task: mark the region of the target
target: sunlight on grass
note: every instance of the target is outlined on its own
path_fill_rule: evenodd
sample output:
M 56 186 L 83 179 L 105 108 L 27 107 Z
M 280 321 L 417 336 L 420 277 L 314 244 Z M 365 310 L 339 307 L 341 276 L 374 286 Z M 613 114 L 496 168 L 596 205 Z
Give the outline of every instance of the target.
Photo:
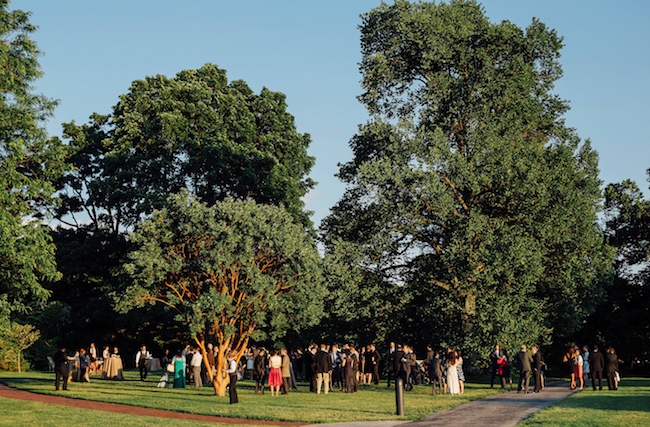
M 501 389 L 490 389 L 484 384 L 467 383 L 465 396 L 432 396 L 430 386 L 416 386 L 414 390 L 405 394 L 405 417 L 395 416 L 395 400 L 393 388 L 387 389 L 385 381 L 379 386 L 362 386 L 358 393 L 348 394 L 337 391 L 319 395 L 308 393 L 308 385 L 300 385 L 299 391 L 283 396 L 272 397 L 268 392 L 263 395 L 254 395 L 253 383 L 249 381 L 238 382 L 239 405 L 230 405 L 227 397 L 216 397 L 212 388 L 162 389 L 156 387 L 157 377 L 142 383 L 136 371 L 126 371 L 125 375 L 126 381 L 109 381 L 92 378 L 90 383 L 70 383 L 68 392 L 54 391 L 54 375 L 50 373 L 0 373 L 0 380 L 10 386 L 37 393 L 57 395 L 82 399 L 125 404 L 200 414 L 253 419 L 323 423 L 401 419 L 418 419 L 435 412 L 447 409 L 469 401 L 483 398 L 500 393 Z
M 644 426 L 650 426 L 650 379 L 626 378 L 621 383 L 619 390 L 613 391 L 606 390 L 600 391 L 594 391 L 590 388 L 586 388 L 582 391 L 577 393 L 545 410 L 539 412 L 519 425 L 526 426 L 594 426 L 613 427 Z
M 13 399 L 0 398 L 0 405 L 2 409 L 2 415 L 0 419 L 0 426 L 37 426 L 50 427 L 68 425 L 118 425 L 122 427 L 158 427 L 162 426 L 187 427 L 231 427 L 231 424 L 224 424 L 206 423 L 188 420 L 168 419 L 153 417 L 119 414 L 88 409 L 74 408 L 37 402 L 22 401 Z

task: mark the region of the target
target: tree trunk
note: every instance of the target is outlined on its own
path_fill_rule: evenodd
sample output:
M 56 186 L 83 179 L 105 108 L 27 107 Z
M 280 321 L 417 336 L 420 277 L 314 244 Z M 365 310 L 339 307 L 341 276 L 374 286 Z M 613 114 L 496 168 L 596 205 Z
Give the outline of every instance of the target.
M 216 395 L 223 397 L 226 393 L 226 388 L 229 382 L 229 377 L 225 372 L 226 365 L 225 350 L 225 346 L 219 345 L 217 354 L 215 357 L 215 369 L 213 370 L 208 361 L 205 341 L 196 336 L 195 340 L 201 351 L 204 365 L 210 378 L 215 378 L 212 382 Z

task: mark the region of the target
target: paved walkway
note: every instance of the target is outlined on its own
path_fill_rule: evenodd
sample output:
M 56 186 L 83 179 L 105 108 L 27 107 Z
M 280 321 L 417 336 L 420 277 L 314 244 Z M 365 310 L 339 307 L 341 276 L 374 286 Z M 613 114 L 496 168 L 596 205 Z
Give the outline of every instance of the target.
M 558 383 L 549 384 L 541 393 L 519 394 L 515 391 L 500 394 L 480 400 L 472 401 L 445 411 L 438 412 L 416 421 L 400 421 L 362 422 L 327 424 L 327 427 L 392 427 L 396 426 L 405 427 L 470 426 L 512 427 L 542 409 L 564 399 L 573 393 L 563 381 Z M 307 427 L 324 426 L 315 424 Z
M 323 424 L 315 424 L 305 427 L 393 427 L 398 425 L 402 427 L 469 426 L 511 427 L 542 409 L 564 399 L 573 393 L 562 381 L 547 386 L 541 393 L 519 394 L 513 391 L 470 402 L 445 411 L 438 412 L 416 421 L 381 421 Z M 128 414 L 229 424 L 266 425 L 289 427 L 304 426 L 304 423 L 252 420 L 184 413 L 119 404 L 74 399 L 58 396 L 32 393 L 0 384 L 0 397 L 33 401 L 67 406 Z

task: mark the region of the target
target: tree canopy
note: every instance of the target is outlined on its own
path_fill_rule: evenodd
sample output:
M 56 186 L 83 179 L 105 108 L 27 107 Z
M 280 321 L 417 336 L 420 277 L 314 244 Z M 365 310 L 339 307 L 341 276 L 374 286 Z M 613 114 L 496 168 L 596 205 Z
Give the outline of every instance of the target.
M 33 94 L 32 83 L 42 75 L 38 61 L 39 52 L 30 35 L 36 28 L 29 23 L 29 14 L 19 10 L 8 11 L 8 1 L 2 0 L 0 6 L 0 321 L 9 319 L 10 313 L 26 313 L 35 307 L 42 307 L 49 294 L 41 283 L 58 277 L 54 257 L 54 247 L 47 227 L 41 223 L 44 208 L 54 203 L 54 187 L 52 183 L 65 169 L 64 150 L 58 139 L 47 137 L 42 123 L 52 114 L 55 103 L 41 95 Z
M 116 296 L 123 310 L 142 305 L 159 303 L 171 309 L 179 323 L 187 326 L 205 356 L 206 339 L 214 335 L 218 348 L 215 389 L 219 395 L 224 395 L 227 377 L 223 372 L 226 362 L 226 352 L 232 348 L 240 358 L 251 339 L 263 339 L 265 330 L 272 338 L 281 337 L 290 327 L 295 330 L 315 323 L 322 315 L 323 284 L 318 253 L 310 237 L 283 208 L 230 198 L 209 206 L 183 192 L 169 197 L 167 207 L 154 213 L 152 218 L 139 225 L 130 239 L 138 247 L 129 254 L 125 269 L 134 284 Z
M 565 125 L 562 116 L 569 106 L 552 92 L 554 82 L 562 75 L 559 61 L 562 38 L 536 19 L 525 31 L 509 22 L 491 23 L 477 2 L 416 3 L 397 1 L 391 5 L 383 4 L 362 16 L 361 32 L 363 89 L 360 99 L 373 117 L 350 142 L 355 158 L 341 167 L 339 175 L 349 188 L 323 224 L 324 239 L 330 248 L 339 240 L 354 243 L 364 258 L 357 266 L 378 279 L 378 286 L 399 287 L 402 294 L 401 314 L 406 338 L 454 344 L 475 352 L 486 351 L 496 342 L 512 347 L 524 342 L 548 343 L 553 333 L 558 337 L 576 329 L 593 307 L 588 298 L 601 294 L 597 281 L 605 272 L 612 255 L 605 248 L 596 222 L 601 196 L 596 152 Z
M 307 176 L 315 161 L 306 151 L 310 141 L 309 135 L 297 133 L 292 115 L 288 113 L 284 94 L 264 89 L 257 95 L 241 80 L 228 82 L 225 71 L 212 64 L 207 64 L 199 69 L 181 71 L 173 78 L 157 75 L 133 82 L 128 92 L 122 96 L 110 115 L 93 114 L 89 123 L 81 126 L 71 123 L 63 125 L 72 149 L 70 161 L 78 168 L 60 184 L 65 189 L 60 216 L 85 212 L 94 222 L 117 233 L 120 227 L 132 227 L 145 215 L 162 206 L 168 195 L 187 189 L 207 203 L 212 203 L 231 197 L 285 207 L 299 224 L 311 229 L 311 224 L 301 199 L 315 184 Z

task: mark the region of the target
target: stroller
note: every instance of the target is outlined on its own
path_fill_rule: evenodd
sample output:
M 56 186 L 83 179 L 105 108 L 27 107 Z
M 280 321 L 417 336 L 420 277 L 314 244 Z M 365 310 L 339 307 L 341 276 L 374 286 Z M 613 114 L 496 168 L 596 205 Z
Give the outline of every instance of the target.
M 169 382 L 169 374 L 172 373 L 173 375 L 173 365 L 169 364 L 163 372 L 163 373 L 157 385 L 158 388 L 165 388 L 169 387 L 170 383 Z M 171 367 L 172 372 L 171 373 L 169 369 Z

